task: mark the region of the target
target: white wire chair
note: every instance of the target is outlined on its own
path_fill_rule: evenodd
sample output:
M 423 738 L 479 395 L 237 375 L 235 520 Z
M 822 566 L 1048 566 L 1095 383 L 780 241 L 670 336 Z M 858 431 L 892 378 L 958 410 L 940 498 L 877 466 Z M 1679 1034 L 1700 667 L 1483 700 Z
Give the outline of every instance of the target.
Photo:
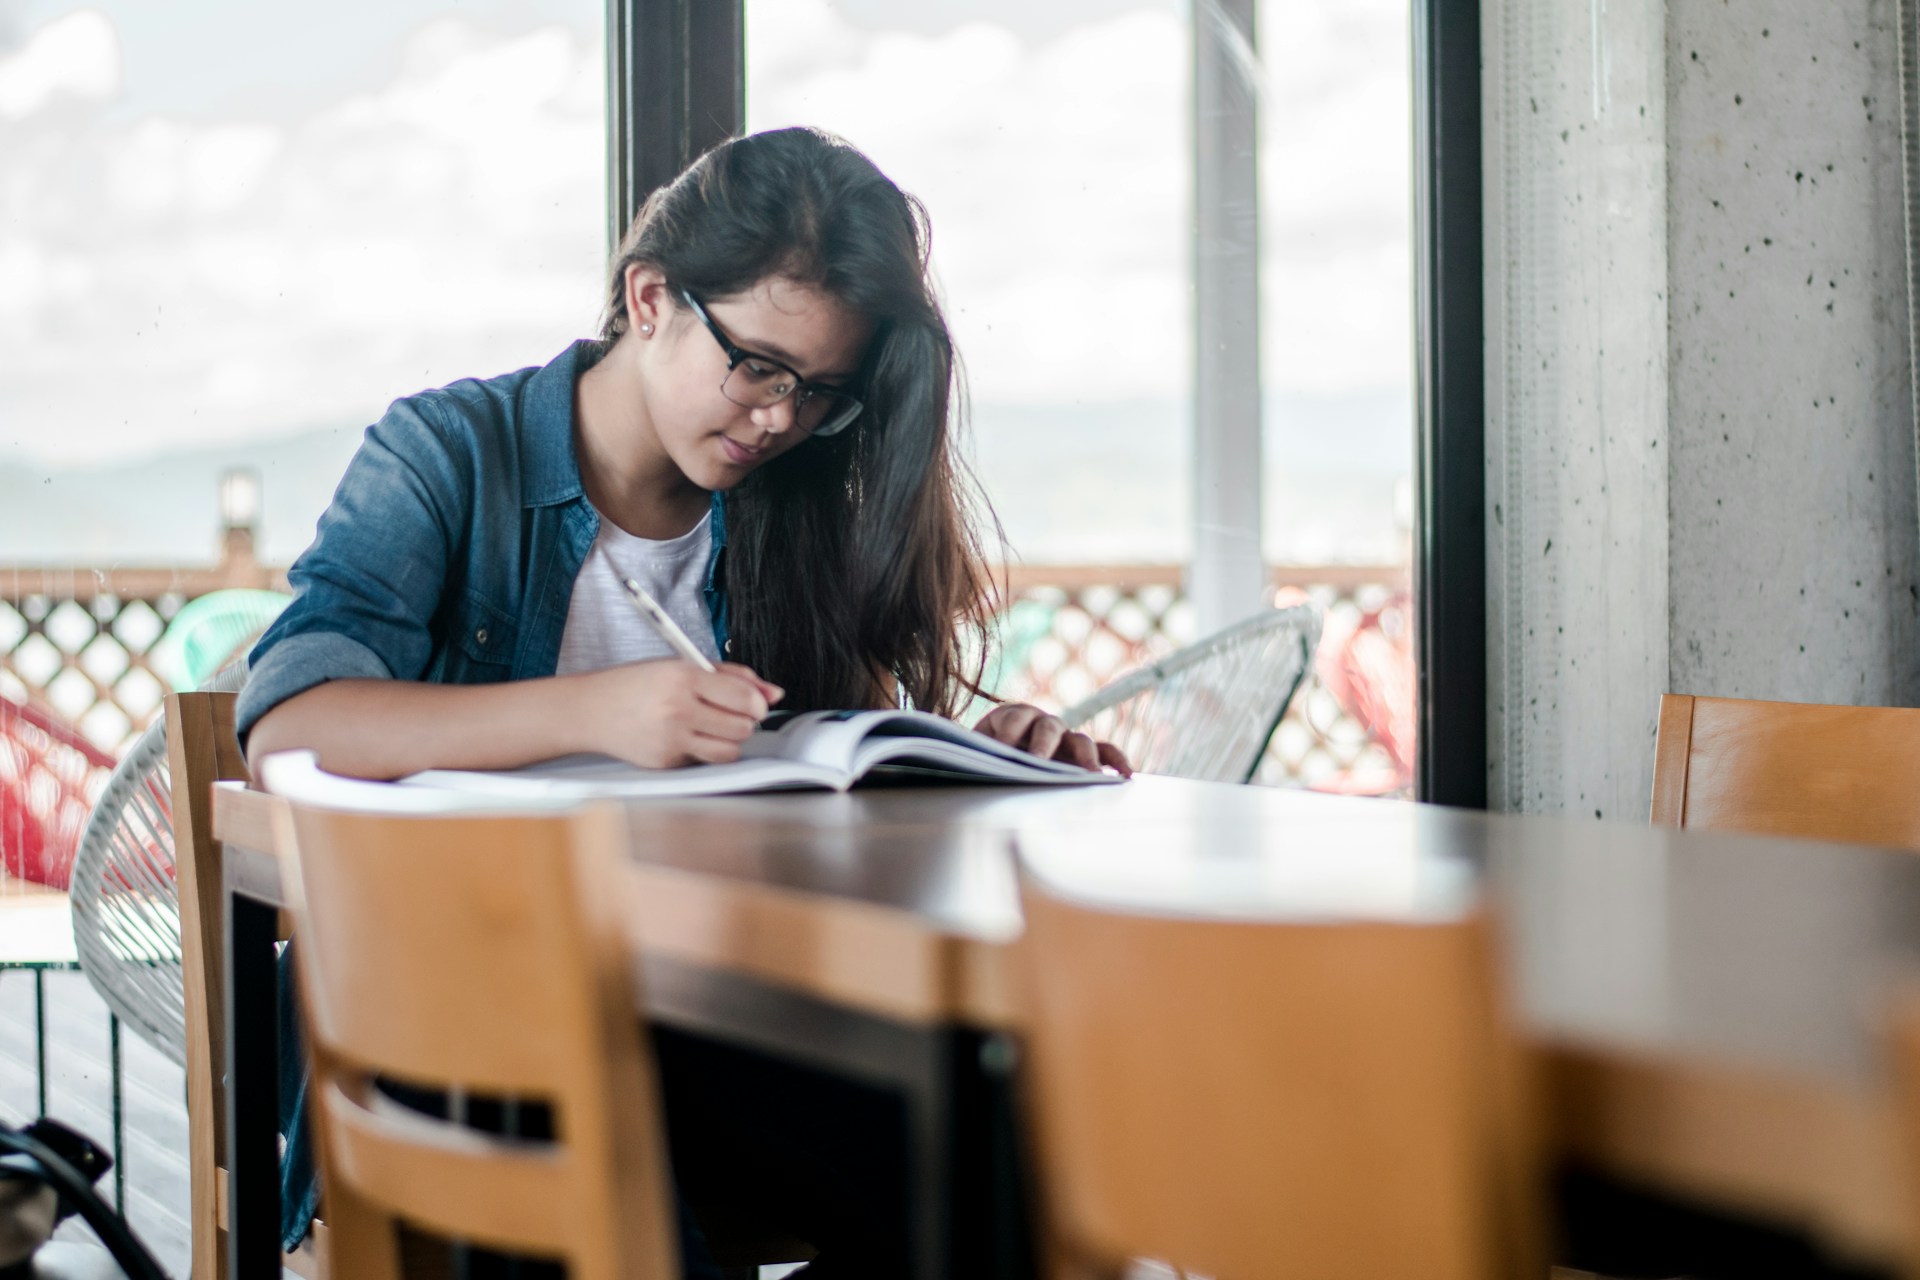
M 70 889 L 75 944 L 82 970 L 114 1015 L 174 1061 L 185 1066 L 186 1037 L 179 906 L 174 873 L 174 843 L 165 713 L 156 718 L 115 767 L 80 839 Z M 245 680 L 245 663 L 234 663 L 207 682 L 214 691 L 236 691 Z
M 1309 672 L 1321 632 L 1321 615 L 1310 605 L 1302 604 L 1257 614 L 1179 650 L 1156 663 L 1124 675 L 1061 714 L 1068 726 L 1120 746 L 1138 771 L 1192 779 L 1243 783 L 1250 782 L 1287 707 Z

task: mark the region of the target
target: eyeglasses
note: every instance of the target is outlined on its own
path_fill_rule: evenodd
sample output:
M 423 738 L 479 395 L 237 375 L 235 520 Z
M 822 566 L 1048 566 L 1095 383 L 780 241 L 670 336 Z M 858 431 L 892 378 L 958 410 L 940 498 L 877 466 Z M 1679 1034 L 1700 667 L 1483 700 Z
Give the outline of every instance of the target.
M 713 335 L 729 359 L 729 372 L 720 389 L 731 402 L 750 409 L 769 408 L 792 396 L 794 408 L 794 424 L 797 429 L 812 436 L 828 437 L 845 429 L 862 411 L 862 401 L 840 389 L 803 380 L 797 372 L 777 360 L 745 350 L 733 343 L 690 291 L 680 290 L 680 295 Z

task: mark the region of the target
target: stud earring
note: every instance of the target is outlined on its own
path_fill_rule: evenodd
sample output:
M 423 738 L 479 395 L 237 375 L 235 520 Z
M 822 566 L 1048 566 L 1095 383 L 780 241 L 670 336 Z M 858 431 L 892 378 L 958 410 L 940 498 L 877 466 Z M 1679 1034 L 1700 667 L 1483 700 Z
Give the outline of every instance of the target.
M 644 336 L 649 336 L 653 333 L 654 326 L 649 323 L 642 323 L 639 327 L 639 331 Z

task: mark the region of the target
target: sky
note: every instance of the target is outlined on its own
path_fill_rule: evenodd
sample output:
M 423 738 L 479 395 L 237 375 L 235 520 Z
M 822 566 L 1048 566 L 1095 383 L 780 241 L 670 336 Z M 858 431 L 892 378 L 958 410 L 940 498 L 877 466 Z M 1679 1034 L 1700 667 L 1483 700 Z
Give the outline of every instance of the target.
M 368 423 L 395 396 L 543 361 L 596 325 L 605 262 L 602 7 L 586 0 L 343 0 L 320 7 L 250 0 L 0 0 L 0 460 L 72 465 Z M 1166 0 L 748 0 L 748 126 L 811 122 L 843 133 L 929 206 L 935 263 L 980 415 L 997 405 L 1060 408 L 1158 404 L 1176 431 L 1190 393 L 1186 8 Z M 1268 3 L 1261 22 L 1263 363 L 1270 393 L 1379 403 L 1406 392 L 1411 359 L 1405 0 L 1342 0 L 1339 4 Z M 1390 435 L 1375 422 L 1358 433 L 1372 452 Z M 1405 471 L 1405 458 L 1358 460 Z

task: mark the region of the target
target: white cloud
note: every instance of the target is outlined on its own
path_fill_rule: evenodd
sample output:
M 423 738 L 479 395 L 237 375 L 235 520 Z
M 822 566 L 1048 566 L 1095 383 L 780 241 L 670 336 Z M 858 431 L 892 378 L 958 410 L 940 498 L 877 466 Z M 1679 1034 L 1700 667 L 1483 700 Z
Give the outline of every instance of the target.
M 974 23 L 935 37 L 899 32 L 872 34 L 849 28 L 817 0 L 761 1 L 751 22 L 749 127 L 809 123 L 843 134 L 930 208 L 936 263 L 977 400 L 1064 402 L 1178 393 L 1189 361 L 1186 326 L 1183 35 L 1177 19 L 1163 12 L 1137 12 L 1069 32 L 1056 41 L 1029 47 L 1002 28 Z
M 283 147 L 283 138 L 277 129 L 259 125 L 214 127 L 195 137 L 184 159 L 186 185 L 193 194 L 194 212 L 214 215 L 233 209 L 258 190 L 273 160 Z
M 390 83 L 293 123 L 46 113 L 12 128 L 0 180 L 0 423 L 23 424 L 23 449 L 63 462 L 372 420 L 391 399 L 423 387 L 543 361 L 595 326 L 604 270 L 603 65 L 596 34 L 549 28 L 507 38 L 457 20 L 419 30 Z
M 1184 395 L 1189 382 L 1189 38 L 1181 17 L 1147 8 L 1075 28 L 1050 41 L 1026 45 L 1002 28 L 977 23 L 936 36 L 855 29 L 823 0 L 755 0 L 749 25 L 750 127 L 812 123 L 845 135 L 930 208 L 935 230 L 935 259 L 977 399 L 1050 402 Z M 1404 8 L 1378 0 L 1346 6 L 1271 5 L 1262 33 L 1262 217 L 1266 366 L 1274 389 L 1324 391 L 1405 385 L 1411 316 L 1408 286 L 1409 122 Z
M 119 89 L 121 76 L 120 46 L 112 21 L 98 10 L 79 10 L 48 22 L 36 29 L 21 48 L 0 58 L 0 121 L 20 121 L 44 109 L 62 97 L 102 100 L 111 98 Z

